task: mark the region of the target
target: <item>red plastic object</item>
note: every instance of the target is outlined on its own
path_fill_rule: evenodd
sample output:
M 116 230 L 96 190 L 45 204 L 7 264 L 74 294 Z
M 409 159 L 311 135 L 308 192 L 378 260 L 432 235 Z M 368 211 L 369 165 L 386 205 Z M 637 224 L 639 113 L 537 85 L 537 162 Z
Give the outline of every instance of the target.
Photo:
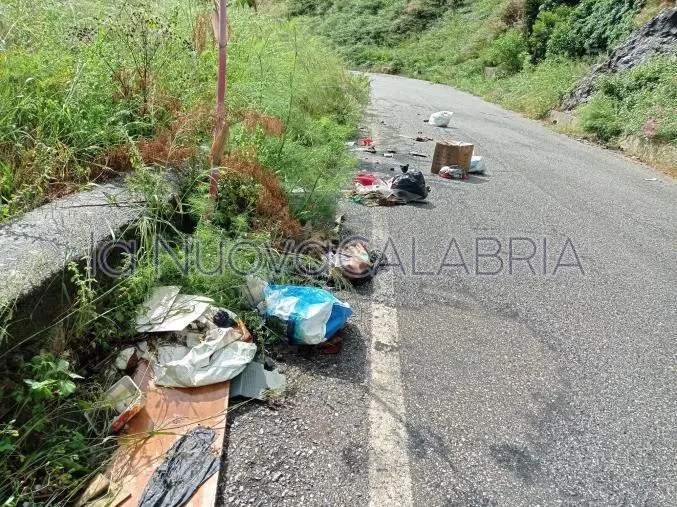
M 359 145 L 366 146 L 370 146 L 373 144 L 373 140 L 370 138 L 361 138 L 356 141 Z
M 368 174 L 358 174 L 353 180 L 354 183 L 358 183 L 365 186 L 369 186 L 373 185 L 375 181 L 379 179 L 377 176 Z

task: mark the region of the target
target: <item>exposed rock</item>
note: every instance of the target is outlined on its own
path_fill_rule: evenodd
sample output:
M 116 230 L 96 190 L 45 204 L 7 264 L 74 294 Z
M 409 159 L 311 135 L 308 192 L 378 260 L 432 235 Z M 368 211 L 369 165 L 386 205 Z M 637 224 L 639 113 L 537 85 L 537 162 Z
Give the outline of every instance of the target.
M 562 110 L 567 111 L 572 110 L 580 104 L 588 102 L 595 89 L 595 81 L 599 76 L 629 69 L 644 62 L 652 56 L 659 54 L 677 54 L 677 7 L 665 9 L 641 28 L 636 31 L 611 53 L 608 59 L 603 63 L 592 68 L 589 74 L 581 82 L 577 88 L 562 104 Z

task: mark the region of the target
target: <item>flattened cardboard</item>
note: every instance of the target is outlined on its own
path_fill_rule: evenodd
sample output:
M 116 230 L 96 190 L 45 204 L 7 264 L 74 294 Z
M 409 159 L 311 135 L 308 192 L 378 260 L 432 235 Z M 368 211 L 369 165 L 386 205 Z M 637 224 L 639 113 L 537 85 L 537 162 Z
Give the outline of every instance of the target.
M 213 428 L 217 433 L 213 452 L 220 454 L 222 449 L 227 413 L 230 381 L 194 388 L 166 388 L 154 385 L 148 361 L 141 361 L 135 375 L 134 380 L 146 397 L 146 405 L 128 424 L 120 441 L 120 445 L 106 474 L 109 479 L 119 484 L 132 494 L 119 505 L 129 507 L 137 505 L 152 474 L 165 458 L 167 452 L 176 440 L 198 425 Z M 195 507 L 206 507 L 214 505 L 218 483 L 217 473 L 200 486 L 187 505 Z

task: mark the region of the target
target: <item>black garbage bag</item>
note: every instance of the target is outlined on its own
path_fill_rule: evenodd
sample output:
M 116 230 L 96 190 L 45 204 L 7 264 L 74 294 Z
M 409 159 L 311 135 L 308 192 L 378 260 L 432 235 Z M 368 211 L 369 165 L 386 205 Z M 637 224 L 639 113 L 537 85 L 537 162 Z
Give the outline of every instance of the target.
M 218 471 L 220 465 L 219 456 L 215 456 L 211 450 L 211 446 L 215 439 L 217 433 L 212 429 L 198 426 L 175 442 L 169 450 L 165 459 L 154 472 L 149 481 L 138 504 L 139 507 L 178 507 L 187 503 L 199 486 Z
M 429 189 L 426 185 L 425 179 L 420 170 L 398 175 L 393 179 L 391 187 L 392 192 L 399 198 L 406 202 L 417 201 L 421 201 L 425 200 L 429 193 Z

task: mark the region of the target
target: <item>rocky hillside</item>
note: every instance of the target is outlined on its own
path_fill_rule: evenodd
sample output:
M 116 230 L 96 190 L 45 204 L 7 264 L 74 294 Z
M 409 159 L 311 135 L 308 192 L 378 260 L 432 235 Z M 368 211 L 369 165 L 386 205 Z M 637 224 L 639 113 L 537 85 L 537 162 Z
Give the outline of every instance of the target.
M 583 103 L 588 102 L 595 90 L 595 84 L 599 78 L 627 70 L 642 64 L 655 55 L 677 55 L 677 7 L 667 8 L 641 28 L 637 30 L 610 54 L 608 59 L 592 68 L 590 72 L 581 82 L 576 89 L 563 103 L 563 109 L 571 110 Z

